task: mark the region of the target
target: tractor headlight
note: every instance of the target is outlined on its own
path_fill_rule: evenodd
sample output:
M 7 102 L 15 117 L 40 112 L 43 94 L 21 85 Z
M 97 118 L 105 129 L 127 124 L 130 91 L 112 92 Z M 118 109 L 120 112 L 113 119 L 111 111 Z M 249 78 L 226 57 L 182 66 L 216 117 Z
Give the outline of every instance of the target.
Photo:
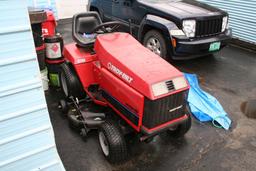
M 224 18 L 223 16 L 222 23 L 222 32 L 224 32 L 227 27 L 228 23 L 228 17 L 226 15 Z
M 173 80 L 173 84 L 175 88 L 175 90 L 178 90 L 184 88 L 188 86 L 185 78 L 182 76 L 183 77 L 178 77 L 173 79 L 172 82 Z
M 158 96 L 168 93 L 169 91 L 167 87 L 165 82 L 159 82 L 161 83 L 157 83 L 152 85 L 152 89 L 154 96 Z
M 186 79 L 182 76 L 181 77 L 177 77 L 171 80 L 160 82 L 152 85 L 152 89 L 154 96 L 158 96 L 169 93 L 169 92 L 182 89 L 187 87 L 188 86 L 187 83 Z
M 182 29 L 188 38 L 189 37 L 195 37 L 196 25 L 196 21 L 194 20 L 184 20 L 182 26 L 183 24 L 183 29 Z

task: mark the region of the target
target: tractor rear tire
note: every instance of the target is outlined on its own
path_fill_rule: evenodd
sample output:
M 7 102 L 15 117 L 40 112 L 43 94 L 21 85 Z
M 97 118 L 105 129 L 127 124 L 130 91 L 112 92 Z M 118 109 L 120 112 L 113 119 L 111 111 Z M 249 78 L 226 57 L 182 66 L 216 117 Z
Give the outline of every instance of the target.
M 175 129 L 171 129 L 167 130 L 167 134 L 171 137 L 174 138 L 178 138 L 182 137 L 188 132 L 191 127 L 192 122 L 191 119 L 191 114 L 187 114 L 188 118 L 186 121 L 178 125 Z
M 84 91 L 81 83 L 76 73 L 76 72 L 71 64 L 72 63 L 64 63 L 61 65 L 60 80 L 61 88 L 66 98 L 72 97 L 75 98 L 81 99 L 85 97 L 85 91 Z
M 128 152 L 126 142 L 122 132 L 119 126 L 112 120 L 106 120 L 101 126 L 99 129 L 99 143 L 102 150 L 103 154 L 107 159 L 110 163 L 120 163 L 124 161 L 128 158 Z

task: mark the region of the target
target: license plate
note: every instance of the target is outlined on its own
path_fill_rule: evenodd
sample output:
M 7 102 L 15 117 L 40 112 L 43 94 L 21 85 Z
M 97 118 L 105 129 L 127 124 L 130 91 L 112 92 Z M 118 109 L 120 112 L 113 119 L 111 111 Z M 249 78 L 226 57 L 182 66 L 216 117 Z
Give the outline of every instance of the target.
M 213 42 L 215 43 L 211 43 L 209 49 L 210 53 L 212 51 L 216 51 L 220 49 L 221 42 Z

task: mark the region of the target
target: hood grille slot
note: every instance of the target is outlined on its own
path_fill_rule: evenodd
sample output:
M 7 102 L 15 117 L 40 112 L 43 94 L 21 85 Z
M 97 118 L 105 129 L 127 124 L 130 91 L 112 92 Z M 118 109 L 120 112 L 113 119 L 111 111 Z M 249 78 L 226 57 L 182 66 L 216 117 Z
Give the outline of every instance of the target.
M 166 81 L 165 83 L 169 92 L 176 90 L 175 89 L 174 85 L 172 80 L 168 80 L 170 81 Z
M 168 122 L 181 117 L 185 115 L 186 109 L 186 100 L 188 91 L 184 91 L 155 100 L 151 100 L 147 98 L 145 98 L 144 107 L 143 121 L 142 121 L 144 126 L 149 129 L 150 129 Z M 176 108 L 178 109 L 172 111 L 169 110 Z M 176 107 L 183 106 L 180 108 Z

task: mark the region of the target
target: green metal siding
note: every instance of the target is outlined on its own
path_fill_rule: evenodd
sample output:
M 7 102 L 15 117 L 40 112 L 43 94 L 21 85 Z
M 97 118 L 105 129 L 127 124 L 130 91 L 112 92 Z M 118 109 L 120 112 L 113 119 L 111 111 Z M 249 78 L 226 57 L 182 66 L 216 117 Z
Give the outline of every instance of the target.
M 230 25 L 233 30 L 233 36 L 244 41 L 256 44 L 256 0 L 198 0 L 200 1 L 219 8 L 224 10 L 228 12 L 230 17 Z
M 26 0 L 1 0 L 0 5 L 0 89 L 0 171 L 17 171 L 40 170 L 44 170 L 61 171 L 65 170 L 57 152 L 55 143 L 53 130 L 51 125 L 41 81 L 39 68 L 37 60 L 29 19 Z

